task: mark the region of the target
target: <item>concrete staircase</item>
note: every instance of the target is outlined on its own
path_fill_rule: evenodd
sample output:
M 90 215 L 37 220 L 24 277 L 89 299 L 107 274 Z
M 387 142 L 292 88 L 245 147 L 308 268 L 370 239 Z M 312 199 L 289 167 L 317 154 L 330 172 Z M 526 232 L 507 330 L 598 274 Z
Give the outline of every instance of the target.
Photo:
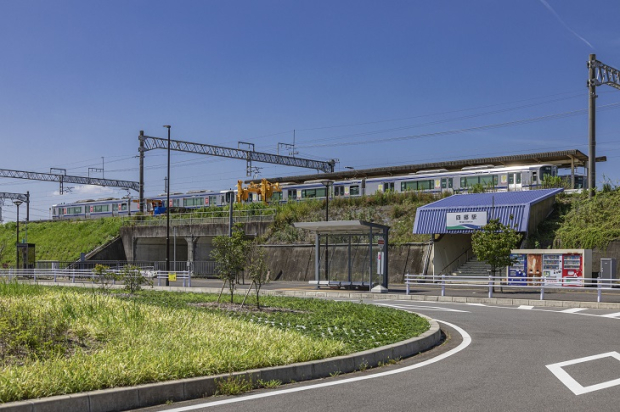
M 487 277 L 489 273 L 488 271 L 491 270 L 491 266 L 483 262 L 478 261 L 476 256 L 474 256 L 456 270 L 452 275 L 461 276 L 481 276 Z

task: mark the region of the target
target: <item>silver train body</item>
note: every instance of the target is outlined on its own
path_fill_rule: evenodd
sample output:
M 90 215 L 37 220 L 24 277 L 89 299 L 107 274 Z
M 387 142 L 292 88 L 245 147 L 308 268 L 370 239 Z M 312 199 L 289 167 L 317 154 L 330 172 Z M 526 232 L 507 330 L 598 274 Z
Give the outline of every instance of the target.
M 458 193 L 468 193 L 474 186 L 496 191 L 519 191 L 540 188 L 544 179 L 548 176 L 554 177 L 558 175 L 557 167 L 549 164 L 499 167 L 495 166 L 483 166 L 467 167 L 457 171 L 448 171 L 443 169 L 422 171 L 412 174 L 388 177 L 355 179 L 336 181 L 330 187 L 330 198 L 339 197 L 357 197 L 390 191 L 398 193 L 410 191 L 419 191 L 439 194 L 443 192 Z M 51 206 L 50 213 L 52 219 L 83 219 L 113 216 L 126 216 L 139 212 L 138 198 L 108 199 L 88 200 Z M 228 205 L 225 192 L 207 191 L 195 191 L 186 193 L 170 193 L 170 208 L 175 209 L 197 209 Z M 273 203 L 326 198 L 326 188 L 322 183 L 284 184 L 280 193 L 276 192 L 270 201 Z M 166 193 L 147 199 L 147 212 L 157 214 L 165 209 Z M 584 176 L 575 175 L 575 189 L 583 188 Z M 248 202 L 259 202 L 259 195 L 251 193 Z

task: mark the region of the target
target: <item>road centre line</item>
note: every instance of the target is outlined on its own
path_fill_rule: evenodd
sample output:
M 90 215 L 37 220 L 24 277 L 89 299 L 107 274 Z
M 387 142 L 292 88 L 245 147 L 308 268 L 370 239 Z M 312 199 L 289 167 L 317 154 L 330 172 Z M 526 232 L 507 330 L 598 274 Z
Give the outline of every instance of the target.
M 412 365 L 401 368 L 369 375 L 351 378 L 294 388 L 272 391 L 258 394 L 212 402 L 165 410 L 168 412 L 182 412 L 222 405 L 238 403 L 264 398 L 323 388 L 333 386 L 351 383 L 393 375 L 417 369 L 438 362 L 458 353 L 468 347 L 472 341 L 471 336 L 463 329 L 453 324 L 444 321 L 436 320 L 436 321 L 444 324 L 456 330 L 462 337 L 462 342 L 456 347 L 434 358 Z

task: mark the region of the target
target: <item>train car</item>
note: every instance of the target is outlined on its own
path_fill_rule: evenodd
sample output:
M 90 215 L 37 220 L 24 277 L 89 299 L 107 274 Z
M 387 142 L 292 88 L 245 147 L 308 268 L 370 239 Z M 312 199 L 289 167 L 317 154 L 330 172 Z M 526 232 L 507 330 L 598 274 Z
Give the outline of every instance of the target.
M 126 216 L 139 211 L 139 203 L 138 199 L 122 198 L 123 199 L 113 198 L 104 198 L 96 200 L 92 199 L 85 200 L 81 200 L 71 203 L 64 203 L 53 205 L 50 209 L 50 213 L 52 220 L 74 219 L 85 219 L 118 216 Z
M 547 176 L 557 176 L 557 166 L 544 164 L 528 166 L 497 166 L 489 165 L 466 167 L 458 171 L 449 171 L 445 169 L 424 170 L 412 174 L 377 178 L 357 179 L 342 181 L 335 181 L 330 189 L 330 197 L 353 197 L 369 195 L 382 192 L 390 192 L 402 193 L 410 191 L 417 191 L 435 193 L 449 192 L 454 193 L 466 193 L 477 188 L 494 191 L 515 191 L 536 189 L 542 186 L 543 182 Z M 295 184 L 282 186 L 282 196 L 276 200 L 281 202 L 296 201 L 317 198 L 325 198 L 327 192 L 325 186 L 321 183 L 308 182 L 303 184 Z M 581 181 L 576 176 L 576 182 Z

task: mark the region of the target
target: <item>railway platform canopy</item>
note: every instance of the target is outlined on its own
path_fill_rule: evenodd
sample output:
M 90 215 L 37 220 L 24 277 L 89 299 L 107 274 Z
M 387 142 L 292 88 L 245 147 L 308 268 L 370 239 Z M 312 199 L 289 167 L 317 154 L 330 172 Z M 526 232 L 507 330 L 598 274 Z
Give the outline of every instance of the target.
M 315 280 L 311 282 L 318 288 L 325 286 L 332 288 L 344 288 L 348 289 L 365 288 L 373 292 L 384 293 L 388 291 L 388 240 L 389 226 L 358 220 L 348 221 L 323 221 L 294 223 L 294 227 L 311 231 L 315 234 Z M 337 261 L 337 265 L 332 265 L 332 272 L 337 272 L 338 267 L 342 267 L 342 271 L 347 273 L 347 280 L 338 280 L 330 277 L 330 267 L 328 259 L 329 253 L 328 236 L 337 236 L 348 239 L 347 250 L 347 265 L 343 268 Z M 367 273 L 367 278 L 353 279 L 353 263 L 352 236 L 361 237 L 368 240 L 367 247 L 367 253 L 363 259 L 366 260 L 366 264 L 356 265 L 364 268 L 363 271 Z M 325 280 L 320 280 L 321 264 L 322 259 L 325 263 Z M 321 259 L 321 235 L 325 238 L 323 258 Z M 331 245 L 333 250 L 336 245 Z
M 303 183 L 311 180 L 322 179 L 340 180 L 381 177 L 410 174 L 426 170 L 443 169 L 450 171 L 458 171 L 465 167 L 492 165 L 497 166 L 509 166 L 543 164 L 552 164 L 561 169 L 570 169 L 572 176 L 576 167 L 586 167 L 588 162 L 588 156 L 578 150 L 555 151 L 494 157 L 488 157 L 437 162 L 394 166 L 365 169 L 352 169 L 329 173 L 267 178 L 272 183 Z M 245 183 L 259 183 L 260 179 L 245 180 Z M 596 158 L 596 162 L 606 162 L 606 156 Z

